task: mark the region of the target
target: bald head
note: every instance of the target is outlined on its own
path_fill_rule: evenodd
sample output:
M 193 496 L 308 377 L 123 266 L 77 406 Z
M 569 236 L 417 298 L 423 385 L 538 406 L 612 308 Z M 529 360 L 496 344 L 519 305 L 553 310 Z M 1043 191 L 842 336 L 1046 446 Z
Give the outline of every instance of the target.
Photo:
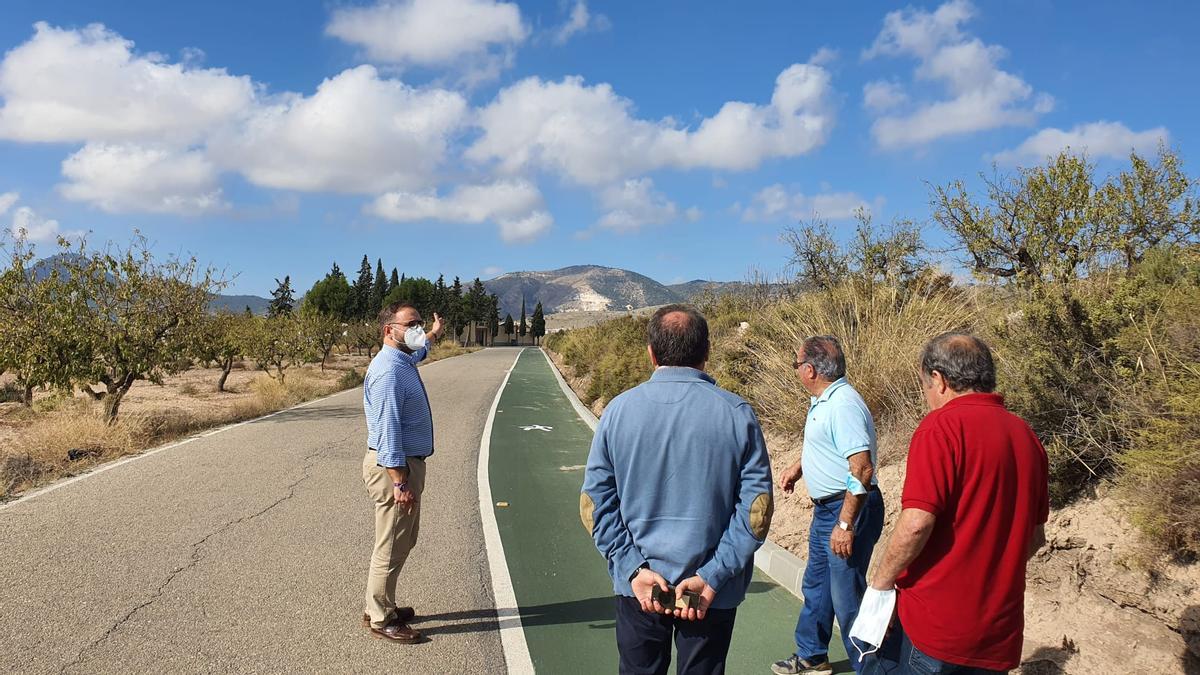
M 658 366 L 680 366 L 701 369 L 709 356 L 709 335 L 707 321 L 696 309 L 685 305 L 668 305 L 658 310 L 650 320 L 647 330 L 648 343 Z
M 976 336 L 960 332 L 946 332 L 932 339 L 922 351 L 920 365 L 923 378 L 928 379 L 936 372 L 941 374 L 947 385 L 956 392 L 974 392 L 989 393 L 994 391 L 996 386 L 996 374 L 992 354 L 988 346 Z

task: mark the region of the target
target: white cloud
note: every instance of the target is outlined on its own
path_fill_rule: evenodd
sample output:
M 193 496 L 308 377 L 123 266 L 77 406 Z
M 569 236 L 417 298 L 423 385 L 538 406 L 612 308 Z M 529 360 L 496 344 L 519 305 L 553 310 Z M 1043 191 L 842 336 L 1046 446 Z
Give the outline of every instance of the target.
M 543 208 L 542 195 L 535 185 L 525 180 L 502 180 L 490 184 L 459 186 L 448 195 L 442 196 L 431 190 L 419 193 L 391 192 L 380 196 L 365 210 L 377 216 L 400 222 L 409 222 L 427 220 L 475 224 L 491 221 L 499 225 L 501 236 L 506 242 L 523 242 L 532 240 L 552 226 L 554 220 Z
M 536 186 L 525 180 L 511 180 L 482 185 L 472 185 L 460 186 L 447 196 L 440 196 L 432 191 L 420 193 L 392 192 L 379 196 L 369 208 L 369 212 L 391 220 L 403 222 L 430 220 L 478 224 L 493 218 L 524 215 L 542 206 L 542 197 Z
M 83 236 L 83 232 L 78 230 L 62 231 L 57 220 L 42 217 L 29 207 L 23 206 L 16 209 L 13 213 L 11 224 L 6 228 L 12 236 L 19 236 L 23 231 L 28 241 L 36 243 L 44 243 L 56 241 L 58 237 L 73 238 Z M 8 193 L 0 197 L 15 196 L 15 193 Z M 10 208 L 15 201 L 8 205 Z
M 809 59 L 808 63 L 815 65 L 826 65 L 836 60 L 839 56 L 838 50 L 825 46 L 818 49 L 818 51 Z
M 576 183 L 593 186 L 610 184 L 636 174 L 667 167 L 682 169 L 705 168 L 736 170 L 753 169 L 769 158 L 804 155 L 825 141 L 833 125 L 830 76 L 824 68 L 811 64 L 794 64 L 778 76 L 769 104 L 726 102 L 714 116 L 704 119 L 696 129 L 681 128 L 671 120 L 652 121 L 635 118 L 632 102 L 616 94 L 609 84 L 585 85 L 581 77 L 568 77 L 560 82 L 547 82 L 533 76 L 502 90 L 491 104 L 479 111 L 478 118 L 483 134 L 465 153 L 468 159 L 482 163 L 495 162 L 500 172 L 518 173 L 534 169 L 553 171 Z
M 1153 152 L 1160 143 L 1165 144 L 1169 142 L 1169 131 L 1164 127 L 1158 127 L 1138 132 L 1133 131 L 1121 123 L 1100 121 L 1076 126 L 1066 131 L 1055 128 L 1043 129 L 1027 139 L 1015 148 L 997 154 L 994 159 L 1000 163 L 1013 164 L 1023 160 L 1039 162 L 1068 148 L 1076 152 L 1085 153 L 1094 158 L 1105 157 L 1119 159 L 1127 157 L 1132 150 L 1144 154 Z
M 754 195 L 750 206 L 741 211 L 742 220 L 746 222 L 802 221 L 815 217 L 830 220 L 842 220 L 851 218 L 860 207 L 870 212 L 871 206 L 861 196 L 852 192 L 823 192 L 813 195 L 789 192 L 782 184 L 775 184 L 764 188 Z M 877 204 L 882 200 L 876 199 Z
M 652 179 L 648 178 L 626 180 L 620 184 L 606 188 L 600 192 L 599 199 L 601 205 L 607 212 L 602 215 L 596 225 L 601 228 L 624 232 L 635 231 L 646 225 L 663 224 L 674 220 L 680 215 L 677 205 L 660 192 L 655 191 Z
M 540 210 L 523 217 L 502 219 L 499 221 L 501 238 L 505 241 L 511 243 L 527 243 L 536 239 L 553 226 L 554 220 L 550 212 Z
M 872 46 L 864 52 L 864 58 L 910 56 L 919 61 L 914 78 L 941 84 L 949 98 L 933 101 L 920 101 L 909 113 L 882 115 L 872 125 L 872 134 L 879 147 L 890 148 L 922 145 L 940 138 L 1002 127 L 1034 124 L 1037 116 L 1053 108 L 1053 99 L 1047 94 L 1035 94 L 1032 87 L 1021 78 L 999 68 L 998 63 L 1008 53 L 1000 46 L 988 45 L 964 32 L 960 26 L 974 16 L 974 7 L 966 0 L 950 0 L 933 12 L 910 8 L 889 13 L 884 20 L 884 27 Z M 880 113 L 897 104 L 903 91 L 896 87 L 885 90 L 869 86 L 864 89 L 864 104 Z
M 899 84 L 887 81 L 872 81 L 863 86 L 863 97 L 864 105 L 867 109 L 877 113 L 884 112 L 903 104 L 909 99 L 907 95 Z
M 468 71 L 468 80 L 479 81 L 494 77 L 511 62 L 513 50 L 527 38 L 529 30 L 522 22 L 519 8 L 516 4 L 491 0 L 382 0 L 370 6 L 344 8 L 335 11 L 326 30 L 327 34 L 363 48 L 368 58 L 375 62 L 400 66 L 448 67 Z
M 67 199 L 89 203 L 109 213 L 145 212 L 196 215 L 228 208 L 218 184 L 217 170 L 201 151 L 179 150 L 165 146 L 145 146 L 134 144 L 89 143 L 62 162 L 62 173 L 69 181 L 59 186 L 60 193 Z
M 589 30 L 603 31 L 612 25 L 605 15 L 590 13 L 585 0 L 576 0 L 570 11 L 567 21 L 554 32 L 553 42 L 560 45 L 565 44 L 570 38 L 579 33 Z
M 210 142 L 210 155 L 223 167 L 238 170 L 256 184 L 273 188 L 351 193 L 377 193 L 389 190 L 420 190 L 436 182 L 435 172 L 444 160 L 449 137 L 466 121 L 467 103 L 460 94 L 440 89 L 417 90 L 395 79 L 381 79 L 373 66 L 365 65 L 345 71 L 323 82 L 312 96 L 289 95 L 272 104 L 261 106 L 237 132 L 219 135 Z
M 486 266 L 482 271 L 482 276 L 485 278 L 493 278 L 502 274 L 506 270 L 502 266 Z
M 19 193 L 14 192 L 0 193 L 0 216 L 3 216 L 19 199 Z
M 215 127 L 236 119 L 253 104 L 256 94 L 250 78 L 230 76 L 224 69 L 199 69 L 164 62 L 159 54 L 134 54 L 133 43 L 97 24 L 80 30 L 59 29 L 39 22 L 31 39 L 8 52 L 0 64 L 0 97 L 5 102 L 0 111 L 0 137 L 25 142 L 135 141 L 193 142 Z

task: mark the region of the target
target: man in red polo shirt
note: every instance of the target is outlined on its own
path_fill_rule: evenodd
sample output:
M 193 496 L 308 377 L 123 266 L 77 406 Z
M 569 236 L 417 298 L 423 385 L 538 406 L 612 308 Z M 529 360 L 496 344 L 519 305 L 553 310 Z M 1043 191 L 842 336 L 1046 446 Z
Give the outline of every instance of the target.
M 910 444 L 900 518 L 870 586 L 878 591 L 897 590 L 898 619 L 877 651 L 866 659 L 863 673 L 1002 673 L 1019 666 L 1023 636 L 1023 606 L 1027 561 L 1044 542 L 1044 525 L 1048 516 L 1047 454 L 1025 421 L 1005 409 L 1002 396 L 995 394 L 995 369 L 990 349 L 979 338 L 961 333 L 947 333 L 934 338 L 922 351 L 920 366 L 924 394 L 931 410 L 916 430 Z

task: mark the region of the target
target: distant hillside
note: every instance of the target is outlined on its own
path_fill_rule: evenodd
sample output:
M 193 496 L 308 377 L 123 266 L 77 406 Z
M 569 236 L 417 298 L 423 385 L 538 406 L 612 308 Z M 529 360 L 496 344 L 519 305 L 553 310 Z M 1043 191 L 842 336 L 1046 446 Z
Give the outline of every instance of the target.
M 260 315 L 266 314 L 270 299 L 253 295 L 216 295 L 210 305 L 210 311 L 216 312 L 220 311 L 243 312 L 248 306 L 253 314 Z M 39 281 L 47 278 L 56 269 L 61 275 L 66 272 L 68 264 L 81 261 L 82 257 L 75 254 L 57 254 L 40 260 L 30 267 L 32 277 Z
M 509 273 L 484 282 L 488 292 L 499 296 L 503 313 L 510 313 L 516 318 L 519 314 L 523 297 L 527 303 L 527 311 L 531 314 L 537 301 L 542 302 L 545 313 L 580 311 L 624 310 L 628 305 L 637 308 L 667 304 L 681 301 L 679 294 L 655 280 L 627 270 L 584 264 L 550 271 Z
M 266 314 L 271 299 L 253 295 L 216 295 L 210 304 L 210 311 L 215 311 L 244 312 L 248 306 L 252 313 L 258 315 Z
M 737 292 L 745 289 L 749 285 L 745 282 L 724 282 L 700 280 L 694 280 L 684 283 L 667 285 L 666 287 L 673 292 L 683 301 L 688 302 L 706 293 L 721 294 L 728 292 Z

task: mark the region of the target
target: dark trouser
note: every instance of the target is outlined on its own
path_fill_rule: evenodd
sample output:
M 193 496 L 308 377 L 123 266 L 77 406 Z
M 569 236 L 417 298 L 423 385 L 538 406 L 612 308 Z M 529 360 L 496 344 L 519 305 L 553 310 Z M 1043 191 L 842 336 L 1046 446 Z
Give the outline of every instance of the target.
M 844 499 L 838 499 L 815 505 L 809 536 L 809 555 L 802 583 L 803 605 L 795 631 L 798 657 L 813 663 L 826 661 L 835 616 L 850 662 L 856 672 L 860 669 L 857 652 L 849 642 L 849 634 L 867 586 L 866 575 L 874 547 L 881 534 L 884 515 L 883 497 L 878 490 L 873 490 L 860 509 L 853 526 L 854 532 L 852 554 L 848 559 L 842 559 L 833 553 L 830 542 L 831 534 L 839 519 Z
M 616 633 L 620 662 L 619 672 L 623 675 L 666 675 L 671 661 L 672 639 L 678 652 L 677 674 L 723 674 L 734 625 L 736 609 L 709 609 L 704 620 L 695 621 L 680 620 L 670 616 L 644 613 L 636 599 L 624 596 L 616 596 Z
M 863 662 L 863 675 L 985 675 L 1002 674 L 1006 672 L 953 664 L 939 660 L 922 652 L 911 642 L 897 618 L 877 652 L 867 655 Z

